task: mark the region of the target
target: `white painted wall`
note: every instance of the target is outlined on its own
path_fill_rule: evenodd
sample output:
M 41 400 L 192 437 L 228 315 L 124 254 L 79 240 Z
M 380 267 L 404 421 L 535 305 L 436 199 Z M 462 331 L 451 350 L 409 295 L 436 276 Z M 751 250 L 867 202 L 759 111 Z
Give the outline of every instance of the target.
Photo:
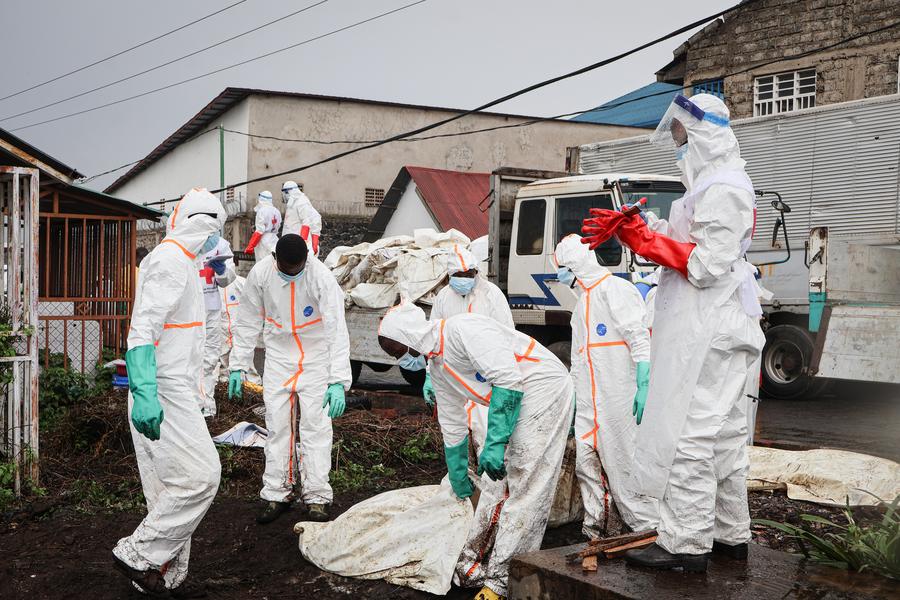
M 179 197 L 194 187 L 218 188 L 220 180 L 220 158 L 219 135 L 217 131 L 212 131 L 179 145 L 114 192 L 116 196 L 140 204 L 157 201 L 161 199 Z M 246 136 L 225 132 L 225 183 L 247 180 L 248 164 L 248 140 Z M 210 124 L 209 128 L 222 124 L 229 129 L 246 132 L 249 124 L 249 101 L 245 99 L 220 117 L 216 123 Z M 241 192 L 246 198 L 246 187 L 235 189 L 235 198 Z M 157 207 L 164 210 L 170 210 L 174 206 Z
M 424 228 L 432 228 L 439 231 L 441 230 L 439 225 L 430 214 L 425 203 L 419 195 L 414 181 L 410 180 L 398 203 L 397 207 L 385 228 L 384 237 L 399 235 L 408 235 L 412 236 L 415 229 Z

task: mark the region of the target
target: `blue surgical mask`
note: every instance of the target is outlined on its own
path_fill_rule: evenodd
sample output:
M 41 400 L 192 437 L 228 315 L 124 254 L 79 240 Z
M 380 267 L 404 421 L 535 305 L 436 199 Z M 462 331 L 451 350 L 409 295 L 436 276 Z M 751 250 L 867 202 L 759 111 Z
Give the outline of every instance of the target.
M 557 278 L 559 282 L 568 287 L 572 287 L 575 282 L 575 277 L 573 272 L 569 268 L 565 267 L 560 267 L 557 272 Z
M 688 143 L 686 143 L 676 149 L 676 162 L 684 159 L 686 155 L 688 148 Z
M 209 236 L 200 250 L 200 254 L 205 254 L 215 249 L 219 242 L 221 238 L 218 232 L 216 232 Z
M 475 285 L 476 281 L 474 278 L 457 277 L 451 276 L 449 280 L 449 284 L 452 289 L 460 295 L 465 296 L 471 292 Z
M 276 271 L 281 279 L 287 282 L 295 282 L 299 280 L 302 276 L 305 270 L 305 269 L 301 270 L 300 272 L 294 275 L 289 275 L 282 272 L 276 268 Z
M 424 355 L 413 356 L 407 351 L 398 361 L 398 366 L 409 371 L 419 371 L 425 369 L 426 365 L 426 361 Z

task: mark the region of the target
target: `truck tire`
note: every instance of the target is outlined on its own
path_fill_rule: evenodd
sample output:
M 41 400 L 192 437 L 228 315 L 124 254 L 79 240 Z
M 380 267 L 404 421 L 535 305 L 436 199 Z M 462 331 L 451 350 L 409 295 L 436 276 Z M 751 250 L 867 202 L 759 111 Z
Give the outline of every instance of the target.
M 351 387 L 356 385 L 360 375 L 363 364 L 361 361 L 350 360 L 352 380 Z
M 416 371 L 411 371 L 398 367 L 403 378 L 412 386 L 418 389 L 422 388 L 424 384 L 427 371 L 424 369 Z
M 571 341 L 557 341 L 546 347 L 552 353 L 565 365 L 567 369 L 571 368 Z
M 777 399 L 786 400 L 813 398 L 823 393 L 829 385 L 829 380 L 812 377 L 809 372 L 814 346 L 813 335 L 805 329 L 794 325 L 784 324 L 769 328 L 766 332 L 766 343 L 762 352 L 762 390 L 769 396 Z
M 365 365 L 374 371 L 381 373 L 386 372 L 391 369 L 394 365 L 389 364 L 370 362 L 366 362 Z

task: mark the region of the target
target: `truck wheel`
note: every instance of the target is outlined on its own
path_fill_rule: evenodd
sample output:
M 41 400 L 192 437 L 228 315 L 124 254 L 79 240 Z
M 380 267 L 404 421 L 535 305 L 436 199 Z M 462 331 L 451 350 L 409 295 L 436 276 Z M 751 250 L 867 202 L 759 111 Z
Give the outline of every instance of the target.
M 370 362 L 366 362 L 365 365 L 374 371 L 379 373 L 386 372 L 391 369 L 393 365 L 389 364 Z
M 565 365 L 567 369 L 571 368 L 571 341 L 557 341 L 546 347 L 552 353 Z
M 351 371 L 352 379 L 351 387 L 356 385 L 360 375 L 363 363 L 359 361 L 350 360 L 351 367 Z
M 814 397 L 824 392 L 829 384 L 829 380 L 812 377 L 809 372 L 814 346 L 812 334 L 798 326 L 785 324 L 772 327 L 766 331 L 766 343 L 762 352 L 762 389 L 768 395 L 777 399 L 788 400 Z
M 416 371 L 411 371 L 398 367 L 404 379 L 412 386 L 420 390 L 424 384 L 427 371 L 424 369 Z

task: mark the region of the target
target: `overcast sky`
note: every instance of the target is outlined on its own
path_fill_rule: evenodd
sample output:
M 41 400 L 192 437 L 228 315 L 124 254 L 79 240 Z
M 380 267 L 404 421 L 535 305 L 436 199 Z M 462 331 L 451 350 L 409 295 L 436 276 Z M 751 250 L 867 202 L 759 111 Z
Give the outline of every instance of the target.
M 669 0 L 634 0 L 626 3 L 595 0 L 427 0 L 422 4 L 266 59 L 107 108 L 13 133 L 89 176 L 143 157 L 227 86 L 251 87 L 463 108 L 467 109 L 530 84 L 622 52 L 738 2 L 734 0 L 696 0 L 674 3 Z M 8 130 L 93 107 L 192 77 L 328 32 L 409 3 L 415 0 L 329 0 L 307 11 L 177 63 L 65 103 L 13 119 L 7 117 L 97 87 L 236 35 L 321 0 L 246 0 L 235 7 L 156 42 L 56 82 L 0 102 L 0 127 Z M 92 62 L 195 20 L 238 0 L 154 0 L 150 2 L 95 0 L 3 0 L 4 33 L 0 39 L 0 54 L 4 59 L 0 98 Z M 654 72 L 670 60 L 674 49 L 690 35 L 685 34 L 604 68 L 531 93 L 495 108 L 499 111 L 544 116 L 586 110 L 655 80 Z M 90 187 L 101 189 L 124 171 L 93 180 Z

